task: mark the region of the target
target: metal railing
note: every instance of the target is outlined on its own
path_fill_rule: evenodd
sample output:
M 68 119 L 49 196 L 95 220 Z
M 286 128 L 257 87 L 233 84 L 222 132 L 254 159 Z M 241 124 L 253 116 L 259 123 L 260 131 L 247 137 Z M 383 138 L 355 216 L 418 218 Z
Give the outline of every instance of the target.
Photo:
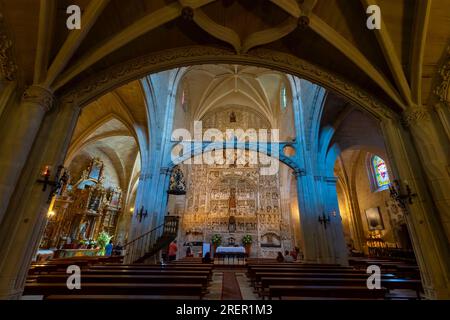
M 161 239 L 171 238 L 175 238 L 177 234 L 178 230 L 178 223 L 179 217 L 175 216 L 166 216 L 164 219 L 164 223 L 158 226 L 136 238 L 125 244 L 123 247 L 126 251 L 125 263 L 132 263 L 154 251 L 158 252 L 161 248 L 154 247 L 160 243 L 164 246 L 164 243 L 161 243 Z

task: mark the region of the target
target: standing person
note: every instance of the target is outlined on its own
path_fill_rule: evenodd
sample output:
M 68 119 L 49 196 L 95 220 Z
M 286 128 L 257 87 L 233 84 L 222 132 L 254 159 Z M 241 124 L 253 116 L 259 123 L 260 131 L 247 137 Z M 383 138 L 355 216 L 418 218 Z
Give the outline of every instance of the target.
M 174 240 L 174 241 L 170 243 L 168 253 L 168 257 L 169 261 L 173 261 L 176 260 L 177 247 L 176 240 Z
M 105 247 L 105 256 L 111 256 L 112 254 L 113 247 L 112 240 L 110 240 L 108 244 Z
M 189 246 L 186 251 L 186 257 L 192 257 L 193 256 L 192 251 L 190 246 Z

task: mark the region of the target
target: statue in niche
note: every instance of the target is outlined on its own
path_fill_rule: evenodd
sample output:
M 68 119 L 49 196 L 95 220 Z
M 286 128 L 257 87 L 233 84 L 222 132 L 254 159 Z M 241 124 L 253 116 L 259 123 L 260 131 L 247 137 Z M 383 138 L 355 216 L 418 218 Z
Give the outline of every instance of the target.
M 87 223 L 85 220 L 80 226 L 80 230 L 79 232 L 80 238 L 84 240 L 85 238 L 86 240 L 86 233 L 87 229 L 88 225 L 87 227 Z
M 178 167 L 176 167 L 174 171 L 172 173 L 170 180 L 169 188 L 168 192 L 169 194 L 180 195 L 186 194 L 186 185 L 184 177 L 182 170 Z
M 229 212 L 235 212 L 236 210 L 236 190 L 235 188 L 231 188 L 230 190 L 230 194 L 228 206 L 229 208 Z
M 236 220 L 234 216 L 230 216 L 229 218 L 228 225 L 228 230 L 230 233 L 234 233 L 236 230 Z
M 236 121 L 236 115 L 233 110 L 230 114 L 230 120 L 229 118 L 230 123 L 235 123 Z

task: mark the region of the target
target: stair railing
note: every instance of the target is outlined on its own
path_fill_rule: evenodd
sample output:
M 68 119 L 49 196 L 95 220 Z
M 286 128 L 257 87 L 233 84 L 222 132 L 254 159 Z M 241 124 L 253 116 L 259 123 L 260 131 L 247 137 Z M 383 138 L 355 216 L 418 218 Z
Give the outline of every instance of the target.
M 126 251 L 126 256 L 125 263 L 131 263 L 146 255 L 153 247 L 162 237 L 171 237 L 175 238 L 177 234 L 178 230 L 178 223 L 179 217 L 175 216 L 166 216 L 164 219 L 164 223 L 156 227 L 134 239 L 125 244 L 123 247 Z

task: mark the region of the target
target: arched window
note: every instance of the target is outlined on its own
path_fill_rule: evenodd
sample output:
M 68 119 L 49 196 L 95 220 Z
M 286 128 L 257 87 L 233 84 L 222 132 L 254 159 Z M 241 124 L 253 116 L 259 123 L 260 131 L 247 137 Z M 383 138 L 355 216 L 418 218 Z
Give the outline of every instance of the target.
M 378 191 L 387 189 L 390 183 L 389 175 L 388 173 L 386 164 L 384 160 L 378 156 L 374 155 L 371 159 L 371 162 L 373 178 L 375 189 Z
M 286 109 L 287 105 L 287 90 L 285 85 L 282 85 L 280 92 L 280 101 L 281 109 L 284 111 Z

